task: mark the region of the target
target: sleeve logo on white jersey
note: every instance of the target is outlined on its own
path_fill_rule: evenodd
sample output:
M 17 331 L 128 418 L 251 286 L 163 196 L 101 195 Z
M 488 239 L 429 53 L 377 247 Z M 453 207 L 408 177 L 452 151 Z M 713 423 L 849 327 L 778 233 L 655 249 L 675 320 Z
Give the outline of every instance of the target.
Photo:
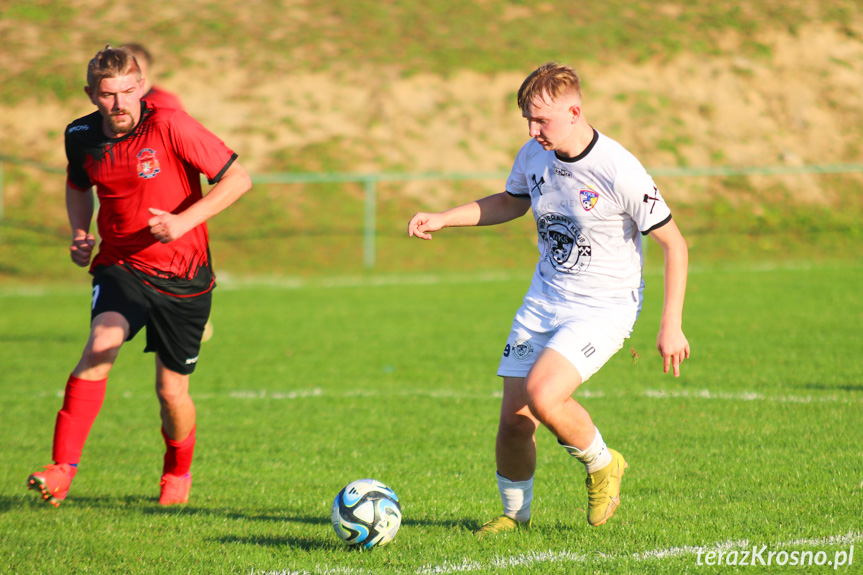
M 586 236 L 582 234 L 573 221 L 567 216 L 556 213 L 549 213 L 540 217 L 537 221 L 538 236 L 543 243 L 542 250 L 542 259 L 557 271 L 573 274 L 579 273 L 587 269 L 590 263 L 592 252 L 590 244 Z
M 652 214 L 655 207 L 656 203 L 662 201 L 662 200 L 657 187 L 655 185 L 653 186 L 654 192 L 653 197 L 648 194 L 644 194 L 643 199 L 643 203 L 647 204 L 652 202 L 651 208 L 649 213 Z
M 530 195 L 533 195 L 533 191 L 537 191 L 540 196 L 542 196 L 542 187 L 545 183 L 545 178 L 541 176 L 538 180 L 535 174 L 531 174 L 530 177 L 533 183 L 530 189 Z

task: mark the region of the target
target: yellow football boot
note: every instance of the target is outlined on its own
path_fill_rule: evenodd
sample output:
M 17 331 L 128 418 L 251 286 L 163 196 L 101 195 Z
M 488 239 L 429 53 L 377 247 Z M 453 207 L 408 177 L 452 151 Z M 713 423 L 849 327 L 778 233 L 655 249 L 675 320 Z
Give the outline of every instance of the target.
M 587 517 L 589 525 L 596 526 L 604 524 L 613 514 L 620 503 L 620 487 L 624 472 L 628 465 L 621 454 L 612 449 L 608 449 L 612 456 L 611 463 L 599 471 L 589 474 L 585 482 L 588 493 L 588 506 Z
M 531 521 L 521 522 L 504 515 L 502 515 L 491 520 L 485 523 L 480 529 L 475 532 L 476 538 L 482 538 L 489 535 L 530 528 Z

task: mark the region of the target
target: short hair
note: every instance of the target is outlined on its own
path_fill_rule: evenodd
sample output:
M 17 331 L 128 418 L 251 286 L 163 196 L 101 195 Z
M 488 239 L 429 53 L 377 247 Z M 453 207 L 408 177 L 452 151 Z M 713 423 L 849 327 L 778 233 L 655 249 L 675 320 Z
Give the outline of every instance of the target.
M 120 47 L 126 49 L 134 55 L 139 64 L 149 65 L 152 64 L 153 59 L 151 54 L 147 48 L 138 43 L 127 43 Z
M 549 62 L 539 67 L 526 78 L 519 89 L 517 97 L 517 104 L 524 113 L 535 98 L 547 96 L 554 100 L 565 94 L 574 93 L 581 99 L 581 80 L 573 67 L 553 62 Z
M 99 51 L 89 63 L 87 73 L 87 83 L 90 89 L 95 91 L 103 79 L 124 76 L 135 72 L 140 80 L 142 73 L 133 53 L 124 48 L 113 48 L 108 44 L 103 50 Z

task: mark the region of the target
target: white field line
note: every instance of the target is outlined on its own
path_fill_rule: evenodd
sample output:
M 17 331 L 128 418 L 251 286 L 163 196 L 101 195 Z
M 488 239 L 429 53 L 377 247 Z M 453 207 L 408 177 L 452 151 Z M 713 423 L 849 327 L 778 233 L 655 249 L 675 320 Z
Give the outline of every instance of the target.
M 646 390 L 642 395 L 655 399 L 678 399 L 676 398 L 715 400 L 744 401 L 763 401 L 783 403 L 860 403 L 863 398 L 840 397 L 835 395 L 817 396 L 808 395 L 804 396 L 790 395 L 784 395 L 772 396 L 753 391 L 729 392 L 720 392 L 703 389 L 705 390 Z
M 863 403 L 863 397 L 842 397 L 834 395 L 820 396 L 810 396 L 782 395 L 772 396 L 753 391 L 729 392 L 720 392 L 708 390 L 651 390 L 636 393 L 620 392 L 608 394 L 601 390 L 579 390 L 574 397 L 591 399 L 608 397 L 613 399 L 633 395 L 657 400 L 672 399 L 713 400 L 748 402 L 757 401 L 800 404 L 817 403 L 838 403 L 842 404 Z M 260 390 L 237 390 L 229 392 L 230 397 L 238 399 L 248 399 L 287 400 L 315 397 L 420 397 L 455 399 L 498 399 L 502 397 L 502 392 L 498 390 L 486 393 L 469 393 L 453 390 L 439 390 L 407 389 L 391 391 L 370 390 L 366 389 L 359 390 L 332 392 L 317 387 L 312 389 L 280 391 Z M 197 394 L 196 397 L 204 399 L 216 397 L 212 394 Z
M 259 570 L 253 568 L 248 575 L 362 575 L 372 573 L 365 570 L 348 567 L 337 567 L 333 568 L 327 567 L 311 571 L 300 569 L 299 570 L 293 569 Z
M 863 540 L 863 533 L 857 532 L 850 532 L 844 535 L 838 535 L 825 538 L 811 539 L 801 539 L 793 540 L 789 542 L 781 543 L 776 546 L 793 547 L 831 546 L 838 545 L 848 545 L 856 543 Z
M 670 399 L 715 400 L 737 402 L 751 402 L 756 401 L 798 404 L 817 404 L 822 403 L 853 404 L 863 403 L 863 397 L 842 397 L 834 395 L 820 396 L 807 396 L 786 395 L 772 396 L 753 391 L 729 392 L 718 392 L 704 389 L 700 390 L 645 390 L 637 393 L 622 391 L 607 393 L 602 390 L 586 390 L 577 391 L 574 398 L 595 399 L 609 398 L 613 399 L 634 396 L 660 400 Z M 227 392 L 229 398 L 243 400 L 298 400 L 310 398 L 393 397 L 422 397 L 459 400 L 468 399 L 474 400 L 497 399 L 502 398 L 502 391 L 467 393 L 460 391 L 444 389 L 433 390 L 415 389 L 407 389 L 388 391 L 361 389 L 335 392 L 318 387 L 293 390 L 235 390 Z M 195 400 L 205 400 L 223 397 L 222 393 L 193 393 Z M 52 395 L 41 391 L 38 397 L 64 397 L 64 390 L 59 389 Z M 125 391 L 123 397 L 129 399 L 135 397 L 131 392 Z
M 638 563 L 648 561 L 658 561 L 682 557 L 695 557 L 712 552 L 726 552 L 734 550 L 746 550 L 752 547 L 783 548 L 793 548 L 830 547 L 840 545 L 852 545 L 863 540 L 863 532 L 850 532 L 845 534 L 811 539 L 798 539 L 778 542 L 772 545 L 754 544 L 747 540 L 726 541 L 704 546 L 683 546 L 655 549 L 629 554 L 606 554 L 598 552 L 588 554 L 569 551 L 537 551 L 508 556 L 498 556 L 486 562 L 468 558 L 444 562 L 437 565 L 425 565 L 413 571 L 414 575 L 441 575 L 493 570 L 511 570 L 519 567 L 530 568 L 556 563 L 582 564 L 590 561 L 613 562 L 631 561 Z M 363 569 L 323 566 L 312 571 L 287 569 L 281 570 L 252 570 L 250 575 L 365 575 L 372 572 Z
M 628 559 L 636 562 L 660 560 L 685 556 L 696 556 L 713 551 L 729 551 L 735 549 L 748 549 L 752 545 L 749 540 L 718 542 L 710 546 L 688 546 L 657 549 L 626 555 L 605 554 L 599 553 L 589 555 L 583 553 L 559 551 L 531 552 L 513 556 L 502 556 L 493 559 L 485 565 L 474 560 L 465 559 L 460 562 L 445 562 L 440 565 L 428 565 L 415 570 L 416 575 L 439 575 L 451 573 L 463 573 L 481 570 L 536 566 L 551 563 L 583 563 L 589 560 L 594 561 L 616 562 Z M 863 532 L 850 532 L 843 535 L 838 535 L 815 539 L 800 539 L 775 543 L 772 547 L 778 548 L 797 547 L 823 547 L 841 545 L 852 545 L 863 540 Z

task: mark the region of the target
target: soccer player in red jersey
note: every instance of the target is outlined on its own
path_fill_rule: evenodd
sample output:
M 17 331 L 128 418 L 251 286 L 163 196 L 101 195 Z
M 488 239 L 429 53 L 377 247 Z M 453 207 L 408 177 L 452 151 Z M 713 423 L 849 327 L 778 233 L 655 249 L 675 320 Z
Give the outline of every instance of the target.
M 122 345 L 146 326 L 146 352 L 155 352 L 156 386 L 166 450 L 161 485 L 160 504 L 187 503 L 191 484 L 190 470 L 195 441 L 196 411 L 189 393 L 189 378 L 196 365 L 203 331 L 208 318 L 215 281 L 208 245 L 207 220 L 227 208 L 251 188 L 251 179 L 234 154 L 222 141 L 181 110 L 159 107 L 143 100 L 142 71 L 129 50 L 107 47 L 90 60 L 85 91 L 98 110 L 71 123 L 65 133 L 67 160 L 66 205 L 72 233 L 71 258 L 78 266 L 89 267 L 93 278 L 90 334 L 81 356 L 67 382 L 63 404 L 56 421 L 53 444 L 53 464 L 27 478 L 28 487 L 41 491 L 42 497 L 56 507 L 66 497 L 89 432 L 104 400 L 108 376 Z M 90 229 L 94 208 L 93 186 L 99 199 L 97 223 L 101 241 L 94 259 L 95 238 Z M 203 173 L 214 187 L 204 196 L 199 175 Z
M 132 53 L 142 73 L 143 93 L 142 99 L 154 106 L 162 108 L 171 108 L 186 111 L 180 97 L 176 94 L 165 89 L 158 85 L 154 84 L 151 73 L 153 62 L 153 58 L 150 51 L 140 43 L 128 43 L 121 46 Z M 201 341 L 207 341 L 212 337 L 214 329 L 212 321 L 208 319 Z
M 186 111 L 179 96 L 153 83 L 150 72 L 152 65 L 153 59 L 150 52 L 143 45 L 136 43 L 128 43 L 121 47 L 132 53 L 136 60 L 141 71 L 143 79 L 143 94 L 142 99 L 158 107 L 173 108 Z

